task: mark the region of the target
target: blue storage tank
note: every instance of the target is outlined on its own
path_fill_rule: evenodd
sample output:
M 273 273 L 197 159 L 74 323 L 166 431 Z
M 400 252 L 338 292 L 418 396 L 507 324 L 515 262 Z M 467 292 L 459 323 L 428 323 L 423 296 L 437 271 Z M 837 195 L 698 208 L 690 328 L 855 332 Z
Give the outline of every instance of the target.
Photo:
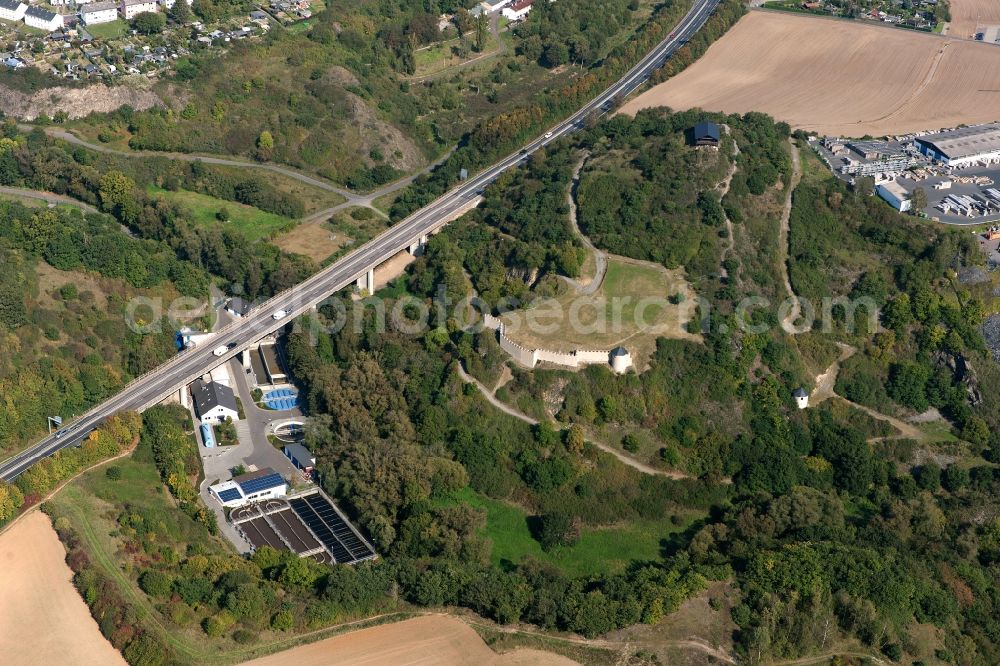
M 210 448 L 215 447 L 215 443 L 213 430 L 209 424 L 203 424 L 200 426 L 201 430 L 202 439 L 206 448 Z

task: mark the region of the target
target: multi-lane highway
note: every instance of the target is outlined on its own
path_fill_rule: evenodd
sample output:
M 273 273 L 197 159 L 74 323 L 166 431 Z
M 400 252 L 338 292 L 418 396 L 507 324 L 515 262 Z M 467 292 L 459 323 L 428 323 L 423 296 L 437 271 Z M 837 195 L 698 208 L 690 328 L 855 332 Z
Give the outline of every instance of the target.
M 209 370 L 222 364 L 259 339 L 287 324 L 291 318 L 305 312 L 382 262 L 439 228 L 482 193 L 483 189 L 505 171 L 523 162 L 532 153 L 566 134 L 582 127 L 589 116 L 605 112 L 644 83 L 650 76 L 677 48 L 690 39 L 711 15 L 720 0 L 698 0 L 671 33 L 622 78 L 577 112 L 523 148 L 461 184 L 385 232 L 293 288 L 256 307 L 244 317 L 220 329 L 211 343 L 182 352 L 169 361 L 133 381 L 118 394 L 98 405 L 66 427 L 0 464 L 0 479 L 12 480 L 38 461 L 61 449 L 77 444 L 104 419 L 120 411 L 131 410 L 141 411 L 157 403 Z M 214 356 L 213 348 L 225 344 L 230 347 L 224 356 Z M 285 310 L 288 315 L 276 321 L 271 315 L 278 310 Z

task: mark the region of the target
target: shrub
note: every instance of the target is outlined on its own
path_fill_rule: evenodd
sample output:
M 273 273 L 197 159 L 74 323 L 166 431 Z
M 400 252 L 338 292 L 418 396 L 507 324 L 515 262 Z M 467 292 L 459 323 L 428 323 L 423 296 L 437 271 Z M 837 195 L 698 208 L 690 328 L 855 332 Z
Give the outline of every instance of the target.
M 120 467 L 116 466 L 111 466 L 106 469 L 105 475 L 108 479 L 114 481 L 119 481 L 122 477 L 122 471 Z
M 291 629 L 294 624 L 294 616 L 292 612 L 287 610 L 283 610 L 274 615 L 271 620 L 271 628 L 276 631 L 286 631 Z
M 580 537 L 580 520 L 571 514 L 564 512 L 555 512 L 541 516 L 538 522 L 538 530 L 537 537 L 544 550 L 550 550 L 557 546 L 571 546 L 578 542 Z
M 204 630 L 207 635 L 211 637 L 219 637 L 225 634 L 235 623 L 235 619 L 229 611 L 225 610 L 221 610 L 217 614 L 207 617 L 202 624 Z
M 158 597 L 166 597 L 171 594 L 173 586 L 173 578 L 169 575 L 161 571 L 149 569 L 143 572 L 139 578 L 139 584 L 141 589 L 151 596 Z
M 238 643 L 244 645 L 256 642 L 257 636 L 254 632 L 244 629 L 237 629 L 232 636 L 233 640 Z

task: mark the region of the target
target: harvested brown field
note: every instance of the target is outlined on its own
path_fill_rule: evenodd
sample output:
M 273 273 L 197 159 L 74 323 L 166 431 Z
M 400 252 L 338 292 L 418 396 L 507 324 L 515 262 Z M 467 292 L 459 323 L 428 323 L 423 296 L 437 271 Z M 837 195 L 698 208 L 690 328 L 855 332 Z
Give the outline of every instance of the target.
M 332 231 L 322 224 L 301 224 L 293 230 L 274 239 L 273 243 L 286 252 L 297 253 L 307 256 L 320 263 L 346 244 L 352 240 L 342 233 Z
M 1000 25 L 1000 3 L 995 0 L 950 0 L 950 10 L 952 21 L 948 22 L 947 34 L 952 36 L 973 39 L 977 27 L 981 25 Z
M 443 616 L 423 616 L 399 622 L 364 629 L 294 648 L 245 663 L 245 666 L 284 666 L 289 663 L 298 666 L 327 666 L 331 664 L 351 666 L 392 664 L 396 666 L 476 664 L 480 666 L 573 666 L 576 662 L 556 654 L 532 649 L 519 649 L 500 655 L 492 651 L 472 628 L 455 618 Z
M 0 653 L 7 664 L 73 664 L 77 666 L 126 664 L 121 656 L 102 635 L 89 610 L 71 582 L 72 573 L 65 561 L 65 552 L 47 516 L 39 511 L 33 511 L 0 535 L 0 588 L 4 591 L 0 606 Z
M 629 115 L 645 107 L 666 106 L 679 110 L 700 107 L 707 110 L 737 113 L 760 110 L 805 131 L 847 136 L 880 135 L 1000 120 L 1000 47 L 962 40 L 837 20 L 773 12 L 751 11 L 702 57 L 685 71 L 637 97 L 622 108 Z

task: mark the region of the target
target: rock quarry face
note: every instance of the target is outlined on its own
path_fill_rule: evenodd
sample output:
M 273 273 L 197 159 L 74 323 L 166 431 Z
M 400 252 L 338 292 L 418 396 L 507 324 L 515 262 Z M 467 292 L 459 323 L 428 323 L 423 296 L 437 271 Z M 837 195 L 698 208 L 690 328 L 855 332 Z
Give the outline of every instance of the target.
M 0 111 L 9 116 L 25 120 L 32 120 L 43 113 L 51 116 L 60 111 L 66 112 L 70 118 L 80 118 L 95 112 L 104 113 L 113 111 L 125 105 L 141 110 L 164 104 L 158 95 L 149 89 L 124 85 L 108 86 L 104 84 L 94 84 L 83 87 L 59 87 L 45 88 L 32 93 L 21 92 L 0 84 Z

